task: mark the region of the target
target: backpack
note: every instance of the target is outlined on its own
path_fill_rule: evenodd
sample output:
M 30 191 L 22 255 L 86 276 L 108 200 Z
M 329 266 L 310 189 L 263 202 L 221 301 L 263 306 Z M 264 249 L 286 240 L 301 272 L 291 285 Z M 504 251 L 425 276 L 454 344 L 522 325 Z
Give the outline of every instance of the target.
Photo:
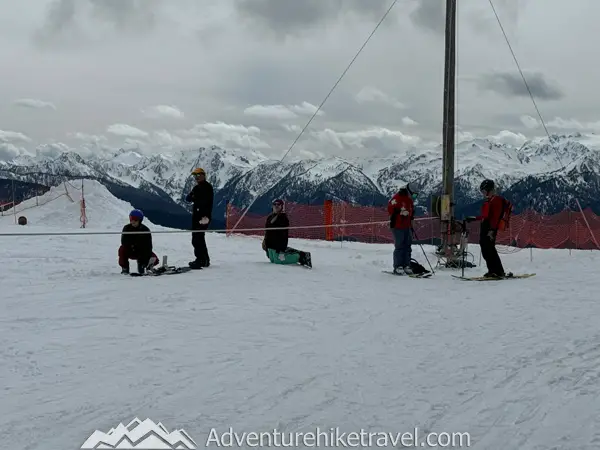
M 501 217 L 498 226 L 498 231 L 503 231 L 509 228 L 510 224 L 511 214 L 512 216 L 513 207 L 512 203 L 508 199 L 503 198 L 503 205 Z
M 430 272 L 423 266 L 414 259 L 411 258 L 410 265 L 412 270 L 415 275 L 417 275 Z

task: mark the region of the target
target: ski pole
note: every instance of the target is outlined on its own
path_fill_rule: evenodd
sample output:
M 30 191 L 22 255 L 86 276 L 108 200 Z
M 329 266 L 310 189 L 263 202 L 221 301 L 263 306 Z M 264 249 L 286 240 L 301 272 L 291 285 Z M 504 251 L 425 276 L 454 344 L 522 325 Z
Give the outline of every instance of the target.
M 418 246 L 419 245 L 432 272 L 432 274 L 435 274 L 435 271 L 434 271 L 432 266 L 427 257 L 423 247 L 419 242 Z M 413 234 L 416 240 L 419 240 L 414 228 L 411 228 Z
M 468 230 L 466 226 L 466 222 L 462 222 L 461 227 L 462 225 L 462 239 L 463 239 L 461 243 L 462 251 L 462 273 L 461 275 L 464 279 L 465 260 L 466 248 L 466 244 L 468 241 Z

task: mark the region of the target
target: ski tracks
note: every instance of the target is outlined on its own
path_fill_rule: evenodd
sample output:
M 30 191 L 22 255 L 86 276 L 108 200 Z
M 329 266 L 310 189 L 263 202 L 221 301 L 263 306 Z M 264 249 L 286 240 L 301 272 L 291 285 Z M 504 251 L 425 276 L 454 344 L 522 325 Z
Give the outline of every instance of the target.
M 260 241 L 210 236 L 214 267 L 171 277 L 137 279 L 118 276 L 113 240 L 101 238 L 84 248 L 87 260 L 74 263 L 83 251 L 80 242 L 60 241 L 60 249 L 32 245 L 20 250 L 5 268 L 13 275 L 5 281 L 2 302 L 0 361 L 0 437 L 30 450 L 45 448 L 76 448 L 97 428 L 105 431 L 136 416 L 162 421 L 168 427 L 183 427 L 200 443 L 212 427 L 225 431 L 231 426 L 239 431 L 306 430 L 339 426 L 354 432 L 364 428 L 374 431 L 403 432 L 419 427 L 421 432 L 469 432 L 478 449 L 582 449 L 598 447 L 600 420 L 595 408 L 600 394 L 600 337 L 596 333 L 598 314 L 597 287 L 588 273 L 572 274 L 572 284 L 541 274 L 532 281 L 462 284 L 441 273 L 428 280 L 399 279 L 378 274 L 391 258 L 391 251 L 365 246 L 337 249 L 319 243 L 306 249 L 313 252 L 315 270 L 261 263 Z M 189 250 L 189 235 L 181 238 L 169 237 L 174 254 Z M 61 257 L 34 259 L 39 250 Z

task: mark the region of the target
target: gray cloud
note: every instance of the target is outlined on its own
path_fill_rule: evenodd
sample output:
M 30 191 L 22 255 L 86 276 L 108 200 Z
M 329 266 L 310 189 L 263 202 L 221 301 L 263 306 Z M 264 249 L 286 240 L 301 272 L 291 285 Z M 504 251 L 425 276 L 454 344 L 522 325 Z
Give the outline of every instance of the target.
M 410 14 L 410 18 L 415 25 L 439 34 L 444 34 L 445 26 L 446 5 L 444 0 L 430 1 L 432 0 L 420 0 L 417 5 L 417 6 Z
M 5 137 L 27 135 L 31 141 L 7 142 L 3 152 L 30 151 L 45 143 L 64 143 L 73 148 L 82 148 L 82 141 L 73 136 L 91 135 L 106 148 L 138 144 L 150 153 L 171 146 L 177 148 L 194 146 L 204 141 L 265 148 L 265 152 L 281 156 L 308 120 L 307 115 L 279 114 L 276 120 L 263 113 L 308 102 L 318 106 L 393 0 L 29 0 L 25 2 L 0 0 L 0 60 L 8 62 L 0 65 L 0 120 Z M 399 0 L 392 12 L 323 106 L 324 114 L 311 122 L 293 155 L 302 150 L 332 154 L 372 154 L 441 138 L 443 110 L 443 35 L 445 0 Z M 562 127 L 582 129 L 600 121 L 596 88 L 600 69 L 593 58 L 585 61 L 585 70 L 581 70 L 581 54 L 593 54 L 596 45 L 593 32 L 600 9 L 598 0 L 571 0 L 567 9 L 563 0 L 544 0 L 543 4 L 526 0 L 493 0 L 521 63 L 541 72 L 527 76 L 536 97 L 559 100 L 542 104 L 541 114 Z M 458 0 L 457 121 L 463 135 L 506 136 L 505 129 L 533 138 L 541 130 L 527 127 L 520 119 L 521 115 L 537 116 L 520 76 L 508 72 L 516 68 L 487 0 Z M 125 136 L 135 128 L 144 131 L 142 139 Z M 33 111 L 51 102 L 58 108 Z M 167 104 L 179 108 L 184 114 L 164 108 Z M 249 110 L 263 112 L 262 116 L 243 114 Z M 37 46 L 31 46 L 34 32 Z M 540 74 L 552 75 L 552 82 Z
M 514 97 L 529 97 L 529 93 L 525 84 L 520 74 L 516 73 L 503 72 L 501 73 L 494 73 L 482 75 L 479 80 L 480 89 L 493 91 L 503 95 Z M 531 74 L 524 73 L 532 95 L 537 99 L 548 100 L 561 100 L 565 95 L 560 87 L 547 80 L 543 73 L 539 72 L 529 73 Z
M 42 25 L 36 29 L 33 36 L 35 44 L 43 48 L 49 47 L 58 43 L 62 43 L 61 39 L 72 40 L 86 37 L 85 30 L 90 20 L 100 24 L 107 24 L 111 26 L 113 31 L 132 34 L 152 31 L 156 25 L 160 8 L 165 0 L 52 0 L 49 4 Z
M 485 35 L 496 38 L 502 35 L 491 6 L 487 0 L 459 0 L 456 8 L 457 22 L 457 32 L 459 36 L 466 28 L 478 34 Z M 446 0 L 413 0 L 417 3 L 415 8 L 410 12 L 409 16 L 413 24 L 425 30 L 434 33 L 443 38 L 445 30 Z M 504 28 L 511 34 L 518 26 L 520 9 L 525 5 L 527 0 L 493 0 L 494 6 L 501 19 Z
M 77 11 L 76 4 L 80 3 L 75 0 L 54 0 L 47 8 L 44 22 L 41 27 L 36 30 L 34 34 L 34 42 L 41 46 L 46 46 L 49 40 L 63 33 L 65 29 L 71 28 L 75 21 Z
M 58 108 L 53 103 L 39 99 L 18 99 L 13 102 L 13 105 L 24 108 L 37 109 L 48 109 L 55 110 Z
M 354 13 L 365 21 L 379 20 L 383 14 L 391 4 L 391 0 L 261 0 L 234 0 L 237 11 L 241 16 L 267 27 L 269 31 L 278 34 L 287 34 L 310 33 L 312 28 L 321 26 L 335 20 L 348 13 Z
M 149 31 L 153 29 L 157 22 L 157 12 L 163 0 L 87 0 L 93 5 L 93 16 L 100 20 L 103 20 L 113 25 L 118 31 L 127 31 L 132 30 L 137 31 Z

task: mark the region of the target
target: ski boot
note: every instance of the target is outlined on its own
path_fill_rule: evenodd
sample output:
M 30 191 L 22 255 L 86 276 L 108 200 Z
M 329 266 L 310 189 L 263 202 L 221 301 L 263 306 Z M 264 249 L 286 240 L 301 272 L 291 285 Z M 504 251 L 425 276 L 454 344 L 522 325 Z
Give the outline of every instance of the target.
M 191 262 L 188 264 L 191 269 L 195 270 L 199 270 L 203 268 L 203 265 L 201 260 L 197 259 L 196 260 Z
M 505 277 L 505 275 L 503 274 L 498 274 L 490 272 L 488 272 L 483 275 L 484 278 L 497 279 L 501 279 Z

